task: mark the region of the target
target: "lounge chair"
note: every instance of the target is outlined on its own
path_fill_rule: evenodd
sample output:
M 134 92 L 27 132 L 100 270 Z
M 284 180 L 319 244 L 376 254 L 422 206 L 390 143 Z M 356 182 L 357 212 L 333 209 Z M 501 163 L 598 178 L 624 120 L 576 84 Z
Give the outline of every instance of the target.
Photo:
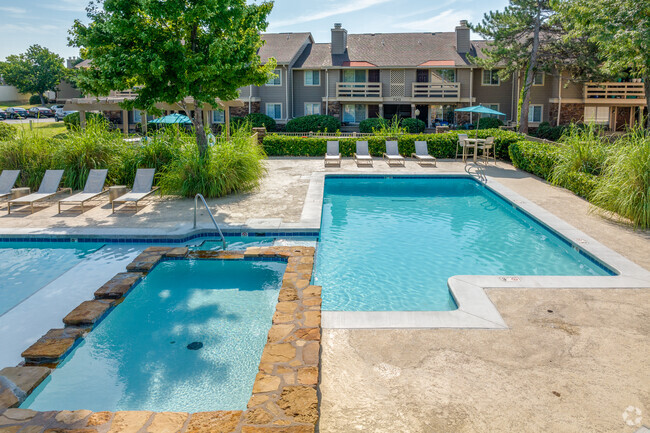
M 353 154 L 353 159 L 358 166 L 368 166 L 373 167 L 373 160 L 369 153 L 368 148 L 368 141 L 356 141 L 356 153 Z
M 412 153 L 412 157 L 414 157 L 420 166 L 424 166 L 426 164 L 430 165 L 432 164 L 435 168 L 437 162 L 436 158 L 432 156 L 428 153 L 428 147 L 426 141 L 415 141 L 415 148 L 416 152 Z
M 397 165 L 400 166 L 405 166 L 405 158 L 400 155 L 398 149 L 398 141 L 386 141 L 386 151 L 383 155 L 383 157 L 386 161 L 389 166 Z
M 47 170 L 41 182 L 38 192 L 30 194 L 26 196 L 11 200 L 8 203 L 8 213 L 10 214 L 12 205 L 24 206 L 29 205 L 32 214 L 34 211 L 34 204 L 47 199 L 55 195 L 60 192 L 66 191 L 70 193 L 72 192 L 71 188 L 67 188 L 59 189 L 59 185 L 61 181 L 64 171 L 62 170 Z
M 327 151 L 324 160 L 324 167 L 332 166 L 336 166 L 340 168 L 342 159 L 339 150 L 339 141 L 327 141 Z
M 61 213 L 61 204 L 80 204 L 82 214 L 84 211 L 84 204 L 89 201 L 109 191 L 108 189 L 104 189 L 104 186 L 107 175 L 107 169 L 92 169 L 89 173 L 85 186 L 82 192 L 58 201 L 58 213 Z
M 496 165 L 496 156 L 494 150 L 494 137 L 488 137 L 483 144 L 478 145 L 478 150 L 481 150 L 482 152 L 480 156 L 481 158 L 485 159 L 486 163 L 489 163 L 489 160 L 491 157 Z
M 3 170 L 0 176 L 0 199 L 4 199 L 10 197 L 12 193 L 11 191 L 13 188 L 20 172 L 20 170 Z
M 138 202 L 144 199 L 156 191 L 158 187 L 152 187 L 155 171 L 155 169 L 137 169 L 133 187 L 131 191 L 117 198 L 112 201 L 112 212 L 115 213 L 115 204 L 135 203 L 135 211 L 137 214 L 138 208 Z
M 468 135 L 466 134 L 458 134 L 458 140 L 456 150 L 455 160 L 457 160 L 458 156 L 462 156 L 463 160 L 464 161 L 466 157 L 465 153 L 466 153 L 465 147 L 467 144 Z M 460 154 L 459 152 L 460 149 Z

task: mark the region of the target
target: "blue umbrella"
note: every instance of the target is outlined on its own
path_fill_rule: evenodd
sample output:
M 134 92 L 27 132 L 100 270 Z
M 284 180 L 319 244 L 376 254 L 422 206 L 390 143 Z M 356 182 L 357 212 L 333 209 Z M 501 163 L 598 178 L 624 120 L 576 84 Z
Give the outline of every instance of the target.
M 178 113 L 174 113 L 160 118 L 153 119 L 151 123 L 158 124 L 192 124 L 191 120 L 186 116 Z
M 453 110 L 456 112 L 466 112 L 483 114 L 487 114 L 501 116 L 506 116 L 506 114 L 489 108 L 481 105 L 466 107 Z M 478 120 L 477 125 L 476 130 L 478 130 Z

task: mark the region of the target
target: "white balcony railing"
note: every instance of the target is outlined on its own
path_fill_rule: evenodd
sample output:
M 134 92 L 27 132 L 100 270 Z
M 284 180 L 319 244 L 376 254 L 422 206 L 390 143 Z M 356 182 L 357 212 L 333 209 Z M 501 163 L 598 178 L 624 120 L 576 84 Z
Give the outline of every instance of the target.
M 336 94 L 338 98 L 378 98 L 382 97 L 381 83 L 372 82 L 374 83 L 361 82 L 350 83 L 338 82 L 336 89 Z
M 596 103 L 617 104 L 646 105 L 646 97 L 644 87 L 644 83 L 627 83 L 605 82 L 599 83 L 586 83 L 584 89 L 585 102 Z
M 412 83 L 412 94 L 414 98 L 429 98 L 452 99 L 460 99 L 460 83 Z

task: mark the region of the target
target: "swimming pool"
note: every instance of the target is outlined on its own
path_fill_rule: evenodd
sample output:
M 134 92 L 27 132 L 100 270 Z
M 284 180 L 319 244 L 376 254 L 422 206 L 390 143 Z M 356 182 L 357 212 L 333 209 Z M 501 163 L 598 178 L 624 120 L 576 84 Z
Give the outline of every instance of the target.
M 0 247 L 0 317 L 46 285 L 57 278 L 82 261 L 90 254 L 103 245 L 97 243 L 45 242 L 1 242 Z
M 270 327 L 286 263 L 265 261 L 175 260 L 160 263 L 82 342 L 23 403 L 20 407 L 38 410 L 88 409 L 98 411 L 106 410 L 201 411 L 245 409 L 250 396 L 258 366 Z
M 323 287 L 323 311 L 449 311 L 457 308 L 447 286 L 447 279 L 454 275 L 523 275 L 600 276 L 613 275 L 610 271 L 473 179 L 465 177 L 419 177 L 379 176 L 349 177 L 333 176 L 325 179 L 320 239 L 316 260 L 314 282 Z

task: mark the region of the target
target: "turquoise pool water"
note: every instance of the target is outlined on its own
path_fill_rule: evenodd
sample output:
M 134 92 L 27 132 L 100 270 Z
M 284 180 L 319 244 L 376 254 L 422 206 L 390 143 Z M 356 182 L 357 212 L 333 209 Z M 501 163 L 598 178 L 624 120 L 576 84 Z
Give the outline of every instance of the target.
M 565 276 L 612 275 L 608 271 L 581 254 L 553 233 L 472 179 L 466 178 L 419 178 L 380 177 L 362 178 L 326 178 L 322 211 L 321 236 L 316 259 L 314 283 L 323 286 L 323 309 L 333 311 L 423 311 L 452 310 L 457 308 L 447 286 L 447 279 L 454 275 L 554 275 Z
M 162 262 L 103 320 L 20 407 L 38 410 L 89 409 L 95 411 L 105 410 L 200 411 L 246 409 L 281 286 L 285 263 L 261 261 L 179 260 Z M 198 350 L 187 349 L 191 343 L 203 343 Z
M 98 249 L 103 244 L 95 243 L 82 243 L 22 242 L 1 242 L 0 247 L 0 316 L 79 263 L 90 253 Z

